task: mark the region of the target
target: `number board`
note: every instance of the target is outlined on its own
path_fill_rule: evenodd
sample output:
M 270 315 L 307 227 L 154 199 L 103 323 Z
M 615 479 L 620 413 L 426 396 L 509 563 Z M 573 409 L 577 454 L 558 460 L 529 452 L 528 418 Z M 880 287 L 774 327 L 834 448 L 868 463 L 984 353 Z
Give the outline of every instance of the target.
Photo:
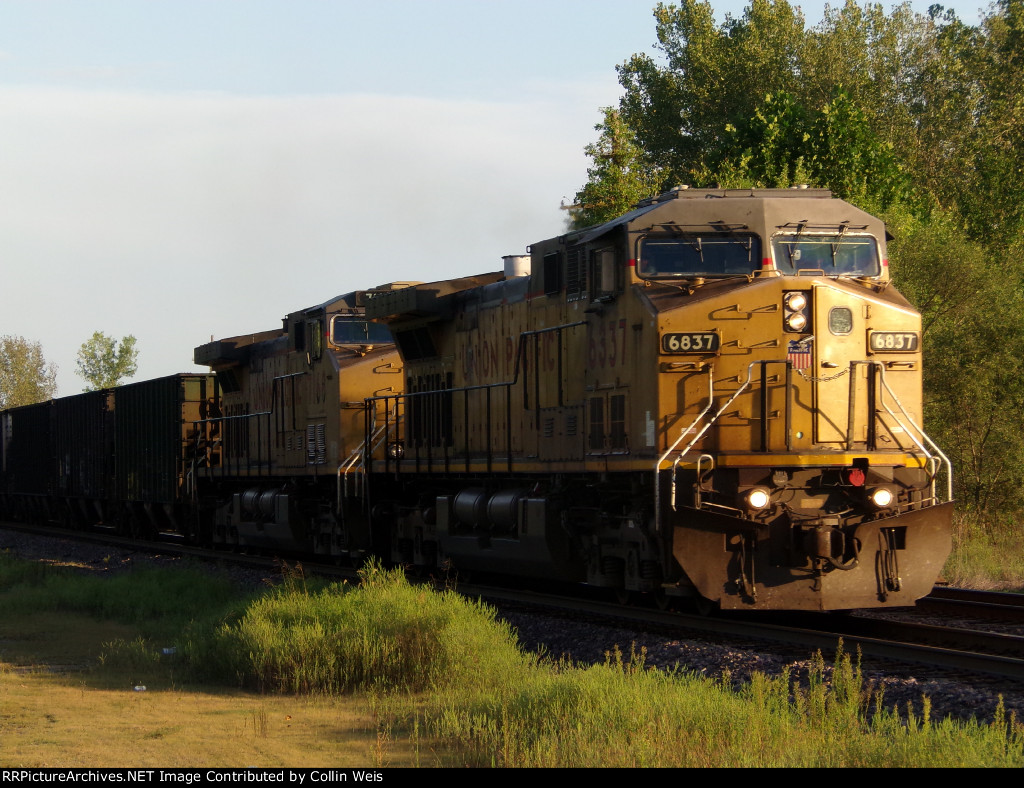
M 876 353 L 895 352 L 916 352 L 919 348 L 919 334 L 915 332 L 869 331 L 869 350 Z
M 672 354 L 702 354 L 718 352 L 720 345 L 720 338 L 718 333 L 712 332 L 675 332 L 662 334 L 661 341 L 662 352 Z

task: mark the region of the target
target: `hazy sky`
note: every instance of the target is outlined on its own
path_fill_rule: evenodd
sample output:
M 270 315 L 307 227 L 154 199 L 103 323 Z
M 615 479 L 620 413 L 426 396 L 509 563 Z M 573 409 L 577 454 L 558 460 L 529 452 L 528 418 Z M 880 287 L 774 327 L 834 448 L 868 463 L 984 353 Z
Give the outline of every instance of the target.
M 78 393 L 85 383 L 74 373 L 77 348 L 96 331 L 138 337 L 140 380 L 194 369 L 192 348 L 209 340 L 277 327 L 285 314 L 346 292 L 397 280 L 433 280 L 499 269 L 502 255 L 524 253 L 528 244 L 563 232 L 562 200 L 570 200 L 587 176 L 583 147 L 594 139 L 601 108 L 619 99 L 615 67 L 636 52 L 654 52 L 653 0 L 173 0 L 0 0 L 0 332 L 41 342 L 47 359 L 59 365 L 59 395 Z M 944 2 L 972 25 L 986 2 Z M 745 2 L 713 2 L 719 17 L 742 14 Z M 820 21 L 825 2 L 800 3 L 811 25 Z M 912 7 L 924 13 L 931 0 L 916 0 Z

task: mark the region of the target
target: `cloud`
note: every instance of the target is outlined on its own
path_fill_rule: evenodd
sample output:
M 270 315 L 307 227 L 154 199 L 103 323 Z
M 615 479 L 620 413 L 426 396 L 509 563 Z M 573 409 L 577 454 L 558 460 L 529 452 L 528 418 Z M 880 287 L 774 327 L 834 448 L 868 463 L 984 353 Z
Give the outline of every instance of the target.
M 481 102 L 367 95 L 245 97 L 217 94 L 162 94 L 13 89 L 0 89 L 0 266 L 8 298 L 0 315 L 0 334 L 17 334 L 41 342 L 48 359 L 59 363 L 61 395 L 82 389 L 73 367 L 77 347 L 97 329 L 118 337 L 131 333 L 139 339 L 141 379 L 192 369 L 191 349 L 210 338 L 272 328 L 284 314 L 350 290 L 402 279 L 433 279 L 498 269 L 501 255 L 523 252 L 527 244 L 562 232 L 561 198 L 571 197 L 587 176 L 582 147 L 594 136 L 599 90 L 580 86 L 518 102 Z

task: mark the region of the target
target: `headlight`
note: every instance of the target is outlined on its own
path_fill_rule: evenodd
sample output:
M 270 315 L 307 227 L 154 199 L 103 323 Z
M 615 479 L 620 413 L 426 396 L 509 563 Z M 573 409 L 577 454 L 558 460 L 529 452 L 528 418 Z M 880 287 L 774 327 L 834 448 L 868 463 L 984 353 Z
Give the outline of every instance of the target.
M 785 305 L 787 309 L 796 312 L 802 311 L 807 305 L 807 299 L 805 294 L 801 292 L 790 292 L 785 297 Z
M 890 507 L 895 501 L 895 495 L 891 489 L 883 487 L 873 489 L 869 493 L 869 499 L 872 505 L 878 509 L 885 509 Z
M 391 459 L 400 459 L 404 457 L 404 444 L 400 441 L 396 441 L 389 444 L 387 450 L 388 454 Z
M 791 333 L 802 333 L 808 330 L 810 306 L 810 297 L 808 292 L 800 290 L 784 292 L 782 297 L 784 330 Z
M 787 330 L 794 332 L 801 332 L 807 326 L 807 319 L 805 315 L 801 313 L 795 313 L 787 316 L 786 315 L 785 322 Z
M 768 490 L 763 488 L 754 488 L 747 492 L 744 498 L 747 507 L 752 510 L 760 510 L 766 508 L 770 502 L 770 495 Z

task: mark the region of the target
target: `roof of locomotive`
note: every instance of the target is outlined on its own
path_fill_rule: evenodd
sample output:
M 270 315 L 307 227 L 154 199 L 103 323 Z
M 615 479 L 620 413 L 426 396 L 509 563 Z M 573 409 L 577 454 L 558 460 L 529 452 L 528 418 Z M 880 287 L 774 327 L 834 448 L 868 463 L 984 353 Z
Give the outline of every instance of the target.
M 353 291 L 332 298 L 320 304 L 315 305 L 290 313 L 283 319 L 281 328 L 213 340 L 194 349 L 193 360 L 198 365 L 212 366 L 217 364 L 241 362 L 247 358 L 250 346 L 284 339 L 288 334 L 290 324 L 321 314 L 347 314 L 357 318 L 366 316 L 362 297 L 364 291 Z
M 412 317 L 438 314 L 444 310 L 447 297 L 459 292 L 487 285 L 505 278 L 501 271 L 426 283 L 421 283 L 398 289 L 377 289 L 365 292 L 366 314 L 369 319 L 386 319 L 398 317 Z
M 660 214 L 677 222 L 681 219 L 691 219 L 696 224 L 745 222 L 763 225 L 767 229 L 781 229 L 787 226 L 836 229 L 845 224 L 851 229 L 855 227 L 870 231 L 883 242 L 885 237 L 884 223 L 862 210 L 836 197 L 827 189 L 798 188 L 784 189 L 691 189 L 681 187 L 640 203 L 632 210 L 608 222 L 569 233 L 562 237 L 569 243 L 585 243 L 643 219 L 641 230 L 656 225 Z

